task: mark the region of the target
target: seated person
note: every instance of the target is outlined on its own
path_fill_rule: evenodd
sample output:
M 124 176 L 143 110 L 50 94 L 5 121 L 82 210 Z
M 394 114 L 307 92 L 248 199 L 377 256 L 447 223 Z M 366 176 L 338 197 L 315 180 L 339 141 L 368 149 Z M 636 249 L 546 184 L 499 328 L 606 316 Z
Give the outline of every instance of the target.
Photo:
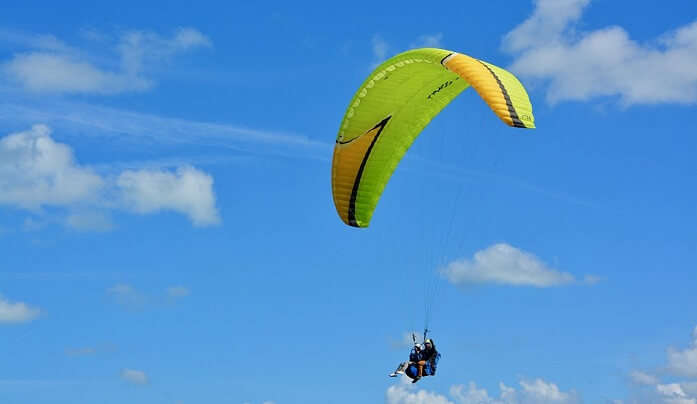
M 423 349 L 420 344 L 416 344 L 410 355 L 409 362 L 404 362 L 389 376 L 394 377 L 400 374 L 404 374 L 413 379 L 411 383 L 415 383 L 424 376 L 431 376 L 435 375 L 440 353 L 436 350 L 435 345 L 432 339 L 426 339 Z

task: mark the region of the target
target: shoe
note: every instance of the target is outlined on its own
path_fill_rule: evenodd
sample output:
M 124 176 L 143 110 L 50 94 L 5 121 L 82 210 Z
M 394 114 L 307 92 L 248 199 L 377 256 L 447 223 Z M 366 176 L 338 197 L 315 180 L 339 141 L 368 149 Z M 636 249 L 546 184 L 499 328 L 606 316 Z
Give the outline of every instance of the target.
M 421 377 L 418 376 L 416 377 L 412 380 L 412 383 L 415 383 L 420 380 Z
M 396 377 L 398 374 L 396 372 L 394 372 L 388 375 L 391 377 Z

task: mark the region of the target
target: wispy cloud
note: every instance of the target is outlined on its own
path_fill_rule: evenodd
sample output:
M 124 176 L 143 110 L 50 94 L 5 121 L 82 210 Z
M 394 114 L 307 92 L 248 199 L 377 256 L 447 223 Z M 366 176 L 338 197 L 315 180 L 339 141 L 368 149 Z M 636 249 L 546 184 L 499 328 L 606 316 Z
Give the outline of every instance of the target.
M 478 170 L 464 169 L 457 165 L 440 161 L 430 160 L 411 152 L 411 156 L 409 162 L 403 162 L 404 170 L 411 170 L 415 168 L 421 173 L 430 172 L 443 178 L 447 178 L 455 183 L 461 183 L 484 180 L 491 182 L 504 183 L 508 186 L 513 186 L 524 191 L 539 194 L 549 198 L 580 206 L 587 208 L 601 208 L 602 205 L 594 201 L 580 198 L 574 195 L 544 188 L 512 176 L 496 174 Z M 425 166 L 428 170 L 421 168 Z
M 23 84 L 21 88 L 49 92 L 82 92 L 109 93 L 147 88 L 155 81 L 154 76 L 176 55 L 196 49 L 212 46 L 211 40 L 196 29 L 184 27 L 168 36 L 145 30 L 130 30 L 113 35 L 94 30 L 83 30 L 82 36 L 88 42 L 79 47 L 72 47 L 52 35 L 34 35 L 0 29 L 0 45 L 7 45 L 15 51 L 15 56 L 1 65 L 6 75 Z M 236 125 L 171 118 L 103 107 L 96 105 L 69 101 L 64 97 L 37 96 L 3 86 L 3 98 L 12 102 L 0 102 L 0 119 L 6 127 L 14 128 L 42 123 L 60 131 L 63 138 L 72 136 L 71 131 L 83 136 L 107 136 L 111 141 L 136 142 L 153 142 L 160 145 L 187 145 L 192 144 L 226 149 L 224 159 L 220 151 L 217 160 L 229 161 L 239 156 L 267 155 L 321 159 L 327 161 L 332 141 L 319 142 L 295 133 L 278 130 L 262 130 Z M 110 227 L 105 218 L 93 215 L 86 225 L 83 217 L 74 217 L 69 221 L 79 227 L 94 227 L 103 229 Z M 166 160 L 187 160 L 170 155 Z M 131 166 L 138 166 L 138 162 L 126 163 Z M 231 157 L 230 150 L 238 153 Z M 209 152 L 205 158 L 210 162 Z
M 134 384 L 143 385 L 148 384 L 149 380 L 148 376 L 144 371 L 132 369 L 126 369 L 122 369 L 120 375 L 121 379 Z
M 34 211 L 44 206 L 61 207 L 72 211 L 63 222 L 68 226 L 80 230 L 109 230 L 113 225 L 105 210 L 118 209 L 144 214 L 167 210 L 178 212 L 188 216 L 195 226 L 219 225 L 220 219 L 215 203 L 212 176 L 191 166 L 178 167 L 175 171 L 156 169 L 126 170 L 114 177 L 102 177 L 91 169 L 78 164 L 69 145 L 53 141 L 50 128 L 45 125 L 34 125 L 30 130 L 11 134 L 0 139 L 0 203 Z
M 97 350 L 93 347 L 82 347 L 78 348 L 69 348 L 65 351 L 68 356 L 90 356 L 96 354 Z
M 111 280 L 115 280 L 123 277 L 123 274 L 118 272 L 94 271 L 90 272 L 86 271 L 82 272 L 61 272 L 55 271 L 33 272 L 19 272 L 2 271 L 0 274 L 0 279 L 11 279 L 37 281 L 46 281 L 50 282 L 57 281 L 81 281 L 102 280 L 106 279 Z
M 152 86 L 152 82 L 142 77 L 100 70 L 96 67 L 86 62 L 78 60 L 66 55 L 61 55 L 33 52 L 16 56 L 2 67 L 5 73 L 16 80 L 26 89 L 33 92 L 72 93 L 97 93 L 108 94 L 124 92 L 146 90 Z
M 289 132 L 257 129 L 241 126 L 208 122 L 195 121 L 140 113 L 93 105 L 62 101 L 52 101 L 39 104 L 27 101 L 26 103 L 0 103 L 0 120 L 15 125 L 28 125 L 38 122 L 57 128 L 69 136 L 71 132 L 78 132 L 83 136 L 97 136 L 125 142 L 145 142 L 163 145 L 188 145 L 193 144 L 234 150 L 250 155 L 284 155 L 327 160 L 333 145 L 330 141 L 316 141 L 307 136 Z
M 189 296 L 192 292 L 187 288 L 183 286 L 173 286 L 167 288 L 167 295 L 170 297 L 175 298 L 179 298 Z
M 66 355 L 73 357 L 87 356 L 91 356 L 100 353 L 109 352 L 113 352 L 117 350 L 116 345 L 112 344 L 103 344 L 96 346 L 88 346 L 67 348 L 65 351 Z
M 623 27 L 613 26 L 586 32 L 579 29 L 578 23 L 589 0 L 536 0 L 532 15 L 504 37 L 503 48 L 517 57 L 510 68 L 524 78 L 537 79 L 546 84 L 547 100 L 551 103 L 567 100 L 585 100 L 605 96 L 618 96 L 623 104 L 680 103 L 697 103 L 697 41 L 697 21 L 669 31 L 652 41 L 643 43 L 633 40 Z
M 153 32 L 145 31 L 128 31 L 121 34 L 118 43 L 100 47 L 102 54 L 90 54 L 85 50 L 78 50 L 49 35 L 24 35 L 15 33 L 8 35 L 6 39 L 23 48 L 10 60 L 2 64 L 2 69 L 7 76 L 26 90 L 37 93 L 79 93 L 112 94 L 126 92 L 147 90 L 156 82 L 148 75 L 152 67 L 167 61 L 177 54 L 197 48 L 211 46 L 210 40 L 196 29 L 186 27 L 178 29 L 171 37 L 165 37 Z M 111 59 L 107 66 L 100 66 L 94 61 Z
M 403 349 L 412 346 L 414 342 L 414 337 L 416 340 L 416 342 L 422 342 L 421 340 L 423 339 L 420 332 L 413 330 L 415 331 L 410 331 L 402 333 L 401 338 L 395 339 L 390 338 L 389 342 L 391 347 L 395 349 Z
M 27 232 L 31 232 L 38 231 L 46 227 L 49 223 L 49 221 L 44 219 L 45 218 L 36 219 L 32 217 L 28 217 L 23 220 L 22 226 L 22 230 Z
M 372 46 L 373 60 L 372 67 L 374 68 L 387 59 L 389 48 L 388 44 L 379 34 L 375 34 L 372 39 Z
M 416 41 L 410 44 L 410 48 L 420 48 L 424 47 L 433 48 L 442 48 L 442 43 L 443 33 L 436 33 L 434 34 L 427 34 L 419 36 Z
M 630 372 L 630 377 L 633 382 L 644 385 L 654 385 L 658 383 L 658 378 L 655 376 L 642 371 L 635 371 Z
M 127 72 L 129 76 L 136 76 L 144 70 L 144 66 L 150 63 L 159 63 L 168 59 L 178 53 L 201 47 L 212 47 L 211 40 L 197 30 L 192 28 L 187 27 L 181 28 L 171 37 L 163 37 L 153 32 L 145 31 L 131 31 L 123 34 L 117 47 L 121 57 L 121 64 L 124 72 Z
M 159 305 L 166 305 L 172 303 L 174 299 L 181 299 L 190 295 L 191 292 L 189 288 L 180 285 L 167 287 L 163 292 L 154 293 L 150 292 L 144 292 L 135 288 L 134 286 L 126 283 L 118 283 L 107 289 L 106 294 L 112 298 L 114 302 L 128 309 L 135 310 L 140 310 L 151 307 L 155 307 Z
M 143 308 L 148 301 L 145 295 L 138 291 L 132 285 L 121 283 L 119 283 L 107 289 L 107 294 L 113 298 L 116 303 L 134 309 Z
M 64 224 L 68 227 L 80 231 L 86 231 L 105 232 L 113 229 L 114 225 L 109 214 L 106 212 L 92 211 L 83 211 L 79 212 L 74 212 L 69 214 L 65 219 Z
M 36 34 L 23 32 L 4 28 L 0 28 L 0 44 L 11 49 L 28 50 L 35 50 L 50 51 L 65 54 L 78 54 L 79 50 L 70 46 L 55 36 L 50 34 Z
M 371 68 L 375 68 L 387 59 L 392 56 L 393 48 L 380 34 L 374 34 L 371 40 L 373 60 L 371 64 Z M 414 48 L 433 47 L 440 48 L 442 44 L 443 33 L 435 33 L 433 34 L 424 34 L 419 36 L 409 44 L 407 48 L 401 49 L 404 51 Z M 403 43 L 399 48 L 405 47 L 406 43 Z
M 37 318 L 41 312 L 39 308 L 30 306 L 23 302 L 12 302 L 0 295 L 0 324 L 21 323 L 29 322 Z
M 23 386 L 28 388 L 40 386 L 43 387 L 49 386 L 64 385 L 77 385 L 85 382 L 77 380 L 62 380 L 40 379 L 0 379 L 0 385 L 9 386 Z
M 472 259 L 466 258 L 454 261 L 441 270 L 442 275 L 451 283 L 455 285 L 474 284 L 483 284 L 488 283 L 519 286 L 548 287 L 557 286 L 574 283 L 576 280 L 573 275 L 553 269 L 534 255 L 504 243 L 498 243 L 475 253 Z M 594 283 L 588 279 L 595 280 L 595 277 L 586 278 L 587 283 Z

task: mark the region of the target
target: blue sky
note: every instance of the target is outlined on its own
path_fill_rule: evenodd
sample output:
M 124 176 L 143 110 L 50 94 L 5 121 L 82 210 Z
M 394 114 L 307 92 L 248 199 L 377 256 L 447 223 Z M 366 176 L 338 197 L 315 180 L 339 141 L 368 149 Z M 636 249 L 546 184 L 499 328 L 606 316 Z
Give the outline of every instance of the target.
M 697 122 L 697 14 L 693 1 L 643 2 L 587 0 L 494 1 L 471 3 L 281 3 L 213 4 L 121 2 L 113 5 L 75 2 L 21 4 L 4 7 L 0 20 L 0 401 L 4 403 L 221 403 L 246 404 L 337 403 L 437 404 L 598 403 L 697 403 Z M 512 70 L 529 90 L 538 129 L 523 132 L 502 125 L 473 90 L 465 91 L 424 130 L 394 174 L 367 230 L 345 227 L 333 208 L 330 183 L 331 153 L 338 126 L 351 97 L 375 65 L 400 52 L 425 45 L 455 50 Z M 386 376 L 409 353 L 409 331 L 421 332 L 426 321 L 443 356 L 437 376 L 412 385 Z

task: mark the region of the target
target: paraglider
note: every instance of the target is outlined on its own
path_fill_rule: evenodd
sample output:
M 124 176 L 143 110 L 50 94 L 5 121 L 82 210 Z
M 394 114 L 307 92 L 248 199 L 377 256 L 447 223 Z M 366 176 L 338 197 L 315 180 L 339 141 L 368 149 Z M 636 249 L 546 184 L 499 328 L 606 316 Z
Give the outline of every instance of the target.
M 425 48 L 406 51 L 386 60 L 370 74 L 352 98 L 340 125 L 334 148 L 332 166 L 332 194 L 336 210 L 342 221 L 349 226 L 363 228 L 368 227 L 383 191 L 396 167 L 416 138 L 435 116 L 465 89 L 471 86 L 505 124 L 518 128 L 535 128 L 532 106 L 524 87 L 514 75 L 504 69 L 467 55 L 437 48 Z M 426 339 L 427 328 L 424 333 L 423 345 L 417 343 L 413 334 L 414 346 L 407 361 L 400 364 L 390 376 L 407 375 L 415 383 L 423 377 L 435 375 L 440 355 L 432 339 Z
M 441 355 L 436 349 L 434 341 L 429 338 L 424 340 L 424 344 L 415 343 L 409 355 L 409 360 L 401 363 L 394 372 L 388 376 L 395 377 L 401 374 L 404 374 L 412 379 L 412 383 L 415 383 L 425 376 L 435 376 L 438 363 Z
M 344 223 L 354 227 L 368 227 L 377 204 L 386 185 L 399 162 L 418 135 L 439 112 L 467 87 L 472 86 L 499 118 L 509 126 L 521 128 L 535 128 L 531 104 L 523 86 L 513 74 L 499 67 L 463 54 L 437 48 L 424 48 L 407 51 L 390 58 L 374 70 L 357 91 L 350 103 L 341 123 L 334 150 L 332 168 L 332 184 L 333 198 L 337 212 Z

